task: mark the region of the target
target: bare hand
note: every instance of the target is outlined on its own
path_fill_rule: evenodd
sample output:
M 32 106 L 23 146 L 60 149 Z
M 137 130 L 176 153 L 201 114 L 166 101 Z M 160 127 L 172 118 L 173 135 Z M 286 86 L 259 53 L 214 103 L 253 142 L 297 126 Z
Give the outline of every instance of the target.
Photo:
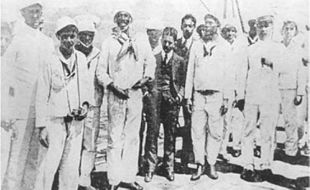
M 45 127 L 41 129 L 40 132 L 40 142 L 43 146 L 47 148 L 49 147 L 49 143 L 48 132 L 46 128 L 47 127 Z
M 302 96 L 301 95 L 297 95 L 294 99 L 294 104 L 297 106 L 301 104 L 302 102 Z

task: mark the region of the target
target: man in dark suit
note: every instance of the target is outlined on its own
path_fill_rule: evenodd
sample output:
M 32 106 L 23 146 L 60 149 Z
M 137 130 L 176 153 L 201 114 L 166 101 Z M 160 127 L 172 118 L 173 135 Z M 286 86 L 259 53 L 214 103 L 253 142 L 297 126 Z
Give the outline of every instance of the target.
M 183 34 L 181 38 L 178 39 L 176 45 L 175 52 L 184 59 L 185 67 L 184 65 L 185 70 L 184 73 L 186 74 L 188 61 L 190 50 L 194 41 L 193 33 L 196 26 L 196 19 L 193 15 L 189 14 L 187 14 L 182 18 L 181 25 L 181 29 Z M 184 123 L 184 127 L 180 128 L 179 132 L 177 132 L 179 135 L 183 137 L 182 146 L 181 160 L 183 167 L 184 165 L 183 170 L 185 169 L 188 163 L 193 163 L 194 161 L 193 147 L 192 143 L 191 134 L 191 115 L 187 110 L 185 107 L 185 102 L 182 103 Z
M 147 182 L 151 181 L 155 170 L 158 159 L 157 158 L 157 140 L 159 133 L 160 124 L 162 123 L 164 128 L 164 153 L 163 164 L 165 171 L 165 175 L 169 181 L 174 181 L 174 166 L 175 144 L 175 133 L 177 125 L 179 109 L 179 106 L 182 101 L 184 92 L 184 60 L 174 52 L 174 49 L 177 38 L 177 30 L 171 27 L 167 27 L 163 30 L 162 39 L 162 44 L 163 50 L 159 53 L 155 55 L 156 61 L 155 79 L 152 86 L 151 95 L 147 98 L 153 99 L 156 105 L 154 117 L 148 124 L 146 142 L 145 157 L 147 165 L 145 180 Z

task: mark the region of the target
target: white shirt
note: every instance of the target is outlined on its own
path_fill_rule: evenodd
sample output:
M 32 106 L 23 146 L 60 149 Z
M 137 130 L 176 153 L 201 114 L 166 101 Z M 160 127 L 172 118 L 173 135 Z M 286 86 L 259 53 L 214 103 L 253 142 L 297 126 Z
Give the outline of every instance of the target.
M 165 53 L 162 49 L 161 53 L 163 62 L 166 55 L 167 54 L 167 59 L 165 63 L 166 64 L 169 62 L 173 55 L 173 50 L 172 50 L 168 53 Z
M 190 48 L 190 47 L 193 41 L 193 35 L 191 35 L 191 37 L 187 39 L 187 42 L 186 40 L 183 35 L 181 39 L 182 43 L 182 44 L 186 41 L 185 47 L 186 46 L 189 50 Z

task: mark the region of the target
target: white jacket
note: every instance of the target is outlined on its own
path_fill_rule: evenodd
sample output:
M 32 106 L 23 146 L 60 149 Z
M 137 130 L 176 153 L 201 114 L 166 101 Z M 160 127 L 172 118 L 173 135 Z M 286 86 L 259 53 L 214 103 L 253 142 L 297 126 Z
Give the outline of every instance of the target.
M 282 56 L 283 50 L 283 46 L 279 43 L 272 41 L 259 41 L 249 47 L 248 59 L 247 76 L 245 84 L 246 85 L 241 88 L 245 89 L 245 102 L 252 104 L 276 104 L 280 103 L 279 80 L 279 71 L 280 65 L 283 61 Z M 273 63 L 273 68 L 262 66 L 261 59 L 265 58 L 269 60 Z
M 142 35 L 136 35 L 135 39 L 134 39 L 137 46 L 137 51 L 138 59 L 136 60 L 133 55 L 128 53 L 121 59 L 117 61 L 117 54 L 121 51 L 122 45 L 118 41 L 111 36 L 106 39 L 102 44 L 100 59 L 97 70 L 96 75 L 98 80 L 101 85 L 105 86 L 113 82 L 117 86 L 123 89 L 130 89 L 134 84 L 145 76 L 150 77 L 154 79 L 155 69 L 156 65 L 155 58 L 153 54 L 146 35 L 140 34 Z
M 286 48 L 283 43 L 284 50 L 282 55 L 283 57 L 283 61 L 280 65 L 279 69 L 280 75 L 279 81 L 280 87 L 280 89 L 291 89 L 298 90 L 295 92 L 299 95 L 305 95 L 306 80 L 305 71 L 304 73 L 305 67 L 302 62 L 303 53 L 302 44 L 293 38 L 289 45 Z
M 80 52 L 75 51 L 70 58 L 66 60 L 58 50 L 58 54 L 54 54 L 53 62 L 45 67 L 40 74 L 38 85 L 37 111 L 41 114 L 37 122 L 37 127 L 45 126 L 49 118 L 54 117 L 63 117 L 70 113 L 74 109 L 78 109 L 82 104 L 86 102 L 88 103 L 93 101 L 93 97 L 89 91 L 90 85 L 85 55 Z M 66 69 L 67 67 L 72 72 L 69 78 Z M 71 63 L 71 67 L 69 66 Z
M 100 54 L 101 53 L 99 49 L 93 46 L 92 52 L 86 57 L 87 71 L 87 77 L 88 81 L 87 90 L 91 96 L 91 101 L 90 99 L 89 103 L 94 106 L 99 106 L 102 104 L 103 92 L 103 86 L 99 85 L 98 80 L 95 75 L 97 67 L 99 62 Z
M 1 101 L 2 107 L 2 119 L 26 119 L 29 117 L 35 118 L 35 113 L 29 113 L 29 106 L 34 106 L 36 97 L 36 84 L 40 69 L 49 62 L 51 56 L 54 51 L 54 45 L 52 39 L 46 36 L 41 32 L 30 27 L 24 23 L 18 23 L 16 27 L 16 32 L 11 43 L 8 47 L 2 58 L 2 62 L 1 67 L 2 67 L 1 78 L 2 83 L 1 92 L 2 97 Z

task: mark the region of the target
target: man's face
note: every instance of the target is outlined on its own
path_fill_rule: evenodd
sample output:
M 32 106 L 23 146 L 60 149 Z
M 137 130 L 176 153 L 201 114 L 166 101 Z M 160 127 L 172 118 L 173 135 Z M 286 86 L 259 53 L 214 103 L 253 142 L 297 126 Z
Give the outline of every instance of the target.
M 131 21 L 131 17 L 129 13 L 124 11 L 122 11 L 118 13 L 116 18 L 116 22 L 118 26 L 121 30 L 126 30 L 128 28 L 129 24 Z
M 153 29 L 147 29 L 147 34 L 149 38 L 149 41 L 151 45 L 155 45 L 158 44 L 161 34 L 161 30 Z
M 205 26 L 207 26 L 202 29 L 206 31 L 202 31 L 202 36 L 204 36 L 203 39 L 206 39 L 211 40 L 213 37 L 217 32 L 217 24 L 215 20 L 211 18 L 207 18 L 206 20 L 205 18 Z
M 256 22 L 255 20 L 251 20 L 250 22 L 249 20 L 249 32 L 250 36 L 252 36 L 253 37 L 257 35 L 257 31 Z
M 191 20 L 193 19 L 185 19 L 182 24 L 181 28 L 183 32 L 183 37 L 186 39 L 190 38 L 192 35 L 195 28 L 195 25 L 193 21 Z
M 257 28 L 257 32 L 261 40 L 263 40 L 267 38 L 271 37 L 273 29 L 273 25 L 272 22 L 268 21 L 260 21 L 259 23 L 258 21 Z
M 38 4 L 33 4 L 35 5 L 32 5 L 22 9 L 21 12 L 21 13 L 25 20 L 25 23 L 29 26 L 35 29 L 37 29 L 40 25 L 42 13 L 42 6 Z
M 237 34 L 237 32 L 235 28 L 233 27 L 227 27 L 229 28 L 225 28 L 223 34 L 224 39 L 228 41 L 229 43 L 233 43 L 236 38 Z
M 82 31 L 78 33 L 78 38 L 81 43 L 82 41 L 82 44 L 86 47 L 90 47 L 92 44 L 94 37 L 95 33 L 91 31 Z
M 59 34 L 60 46 L 65 49 L 69 49 L 67 50 L 73 49 L 73 47 L 76 41 L 77 35 L 77 34 L 74 30 L 70 30 L 72 31 L 62 32 Z
M 284 25 L 283 30 L 284 38 L 290 39 L 294 37 L 295 36 L 297 31 L 296 29 L 296 25 L 293 23 L 288 23 Z
M 175 41 L 173 37 L 174 36 L 167 35 L 163 35 L 162 40 L 162 46 L 165 53 L 169 53 L 174 47 L 175 45 Z

